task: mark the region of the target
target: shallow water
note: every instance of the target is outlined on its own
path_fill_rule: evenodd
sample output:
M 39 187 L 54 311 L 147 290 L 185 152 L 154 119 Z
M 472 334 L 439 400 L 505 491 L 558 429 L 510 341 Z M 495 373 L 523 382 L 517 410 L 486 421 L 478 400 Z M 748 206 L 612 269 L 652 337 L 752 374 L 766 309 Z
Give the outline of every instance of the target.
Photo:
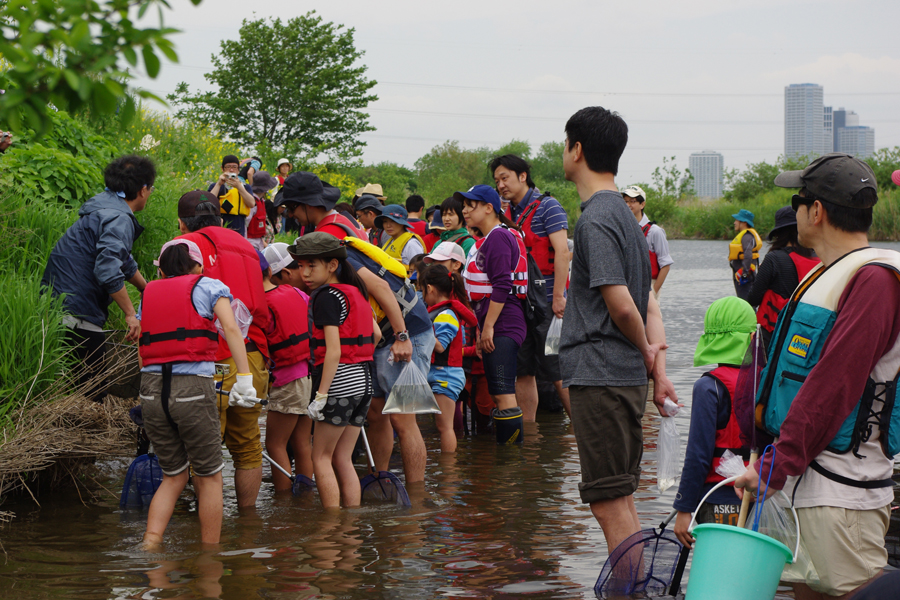
M 0 561 L 0 598 L 346 598 L 593 598 L 592 586 L 608 553 L 601 532 L 586 506 L 579 504 L 577 486 L 580 476 L 574 437 L 565 415 L 540 412 L 537 423 L 528 428 L 524 448 L 497 447 L 489 436 L 462 438 L 455 456 L 440 456 L 437 432 L 424 418 L 421 422 L 429 453 L 426 484 L 409 489 L 413 508 L 370 507 L 325 514 L 314 499 L 272 494 L 267 465 L 256 511 L 238 512 L 235 508 L 231 474 L 226 472 L 226 512 L 220 551 L 203 553 L 198 546 L 199 531 L 192 495 L 185 493 L 168 528 L 165 554 L 150 554 L 139 549 L 146 515 L 120 513 L 117 497 L 130 456 L 101 461 L 96 495 L 73 491 L 39 497 L 40 507 L 24 500 L 2 506 L 17 513 L 17 518 L 0 532 L 5 559 Z M 690 366 L 706 307 L 717 298 L 733 293 L 726 257 L 728 242 L 672 241 L 671 250 L 676 263 L 663 289 L 662 306 L 669 341 L 668 370 L 682 401 L 689 405 L 691 385 L 705 369 Z M 661 496 L 655 491 L 655 443 L 660 419 L 653 409 L 645 417 L 644 475 L 635 497 L 642 524 L 655 527 L 669 511 L 677 486 Z M 684 410 L 676 417 L 683 440 L 687 437 L 689 410 Z M 403 472 L 396 451 L 392 470 Z

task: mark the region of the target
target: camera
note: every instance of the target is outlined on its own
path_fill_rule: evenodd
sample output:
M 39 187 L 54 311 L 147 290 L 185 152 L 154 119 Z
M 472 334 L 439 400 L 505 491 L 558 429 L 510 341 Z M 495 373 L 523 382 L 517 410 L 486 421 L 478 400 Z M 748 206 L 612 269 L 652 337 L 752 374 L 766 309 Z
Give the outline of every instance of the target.
M 236 179 L 238 176 L 236 173 L 230 172 L 226 174 L 227 177 L 232 179 Z

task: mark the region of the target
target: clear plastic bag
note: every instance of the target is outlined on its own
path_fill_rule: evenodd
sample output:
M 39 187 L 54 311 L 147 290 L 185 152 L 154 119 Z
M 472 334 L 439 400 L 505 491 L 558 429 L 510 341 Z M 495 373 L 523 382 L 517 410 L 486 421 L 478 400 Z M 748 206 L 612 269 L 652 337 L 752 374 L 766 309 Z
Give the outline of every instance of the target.
M 382 414 L 408 414 L 441 413 L 439 407 L 426 377 L 411 360 L 405 366 L 394 384 L 386 401 Z
M 231 307 L 234 314 L 235 320 L 241 333 L 242 338 L 246 338 L 248 334 L 250 324 L 252 323 L 253 317 L 246 305 L 239 299 L 236 298 L 231 301 Z M 215 323 L 216 328 L 220 336 L 224 338 L 224 331 L 218 318 L 216 318 Z
M 555 315 L 554 315 L 551 321 L 545 343 L 545 347 L 544 351 L 547 356 L 559 355 L 560 338 L 561 334 L 562 320 Z
M 784 492 L 779 492 L 763 502 L 759 522 L 759 533 L 766 535 L 782 543 L 794 552 L 797 545 L 797 524 L 788 498 Z M 807 548 L 801 537 L 799 548 L 793 564 L 786 565 L 781 578 L 782 582 L 805 582 L 814 585 L 820 581 L 818 574 L 811 561 Z M 752 529 L 755 518 L 755 507 L 748 517 L 745 528 Z
M 666 398 L 664 409 L 670 416 L 662 418 L 659 433 L 657 445 L 657 486 L 660 493 L 664 493 L 667 489 L 675 484 L 679 477 L 679 458 L 681 447 L 681 442 L 674 416 L 679 410 L 677 404 Z
M 730 450 L 725 450 L 721 458 L 720 464 L 715 469 L 716 473 L 726 479 L 733 477 L 742 475 L 747 469 L 741 456 L 736 455 Z

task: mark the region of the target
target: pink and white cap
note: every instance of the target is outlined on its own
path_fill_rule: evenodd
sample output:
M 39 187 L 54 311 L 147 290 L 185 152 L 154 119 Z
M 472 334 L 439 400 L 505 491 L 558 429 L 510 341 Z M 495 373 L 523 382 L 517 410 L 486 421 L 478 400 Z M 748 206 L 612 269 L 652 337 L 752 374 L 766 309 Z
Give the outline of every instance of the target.
M 461 263 L 466 263 L 466 258 L 465 253 L 461 246 L 454 242 L 444 241 L 434 247 L 433 251 L 423 258 L 425 263 L 430 263 L 436 261 L 456 260 Z
M 189 256 L 192 260 L 202 266 L 203 262 L 202 254 L 196 243 L 190 240 L 184 239 L 174 239 L 164 244 L 160 251 L 159 258 L 165 252 L 167 248 L 177 245 L 183 245 L 187 247 Z M 159 265 L 159 259 L 153 261 L 153 264 L 158 267 Z

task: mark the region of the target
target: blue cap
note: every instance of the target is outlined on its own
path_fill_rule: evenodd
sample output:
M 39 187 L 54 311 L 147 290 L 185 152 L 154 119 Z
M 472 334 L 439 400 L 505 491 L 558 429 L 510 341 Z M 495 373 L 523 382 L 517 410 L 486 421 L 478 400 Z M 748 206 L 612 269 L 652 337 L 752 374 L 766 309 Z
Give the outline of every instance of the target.
M 440 208 L 436 208 L 433 213 L 432 220 L 430 224 L 431 228 L 439 229 L 443 229 L 444 227 L 442 219 L 441 212 Z
M 751 211 L 744 209 L 740 209 L 738 213 L 730 215 L 736 220 L 741 221 L 747 223 L 750 227 L 754 227 L 754 215 Z
M 374 222 L 376 227 L 383 230 L 383 220 L 387 218 L 405 227 L 410 228 L 411 226 L 407 220 L 408 214 L 406 208 L 400 205 L 391 204 L 383 207 L 381 215 L 375 218 Z
M 265 272 L 269 268 L 269 264 L 263 253 L 259 249 L 255 249 L 257 254 L 260 265 L 261 271 Z
M 502 214 L 501 202 L 500 197 L 496 190 L 490 186 L 481 184 L 472 187 L 466 192 L 455 192 L 453 196 L 462 202 L 467 199 L 470 200 L 490 204 L 494 209 L 497 214 Z

